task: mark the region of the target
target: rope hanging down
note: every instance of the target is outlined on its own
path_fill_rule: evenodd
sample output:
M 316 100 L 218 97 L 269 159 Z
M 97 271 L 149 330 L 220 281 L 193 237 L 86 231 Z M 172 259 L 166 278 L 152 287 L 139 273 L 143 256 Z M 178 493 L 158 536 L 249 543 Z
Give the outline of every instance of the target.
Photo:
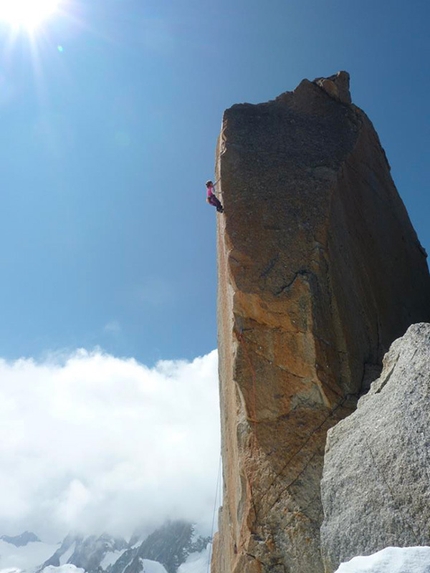
M 214 503 L 212 521 L 210 550 L 209 550 L 208 554 L 207 573 L 210 573 L 210 569 L 211 561 L 213 550 L 213 541 L 215 526 L 215 521 L 217 509 L 220 503 L 221 497 L 221 492 L 220 490 L 221 482 L 222 457 L 220 453 L 219 462 L 217 480 L 216 485 L 216 489 L 214 499 Z
M 353 399 L 357 400 L 360 396 L 360 392 L 347 394 L 343 396 L 338 392 L 323 381 L 321 381 L 329 390 L 341 398 L 339 401 L 327 414 L 324 418 L 307 436 L 304 441 L 300 446 L 286 461 L 277 477 L 285 472 L 291 464 L 294 459 L 301 453 L 315 435 L 320 432 L 329 419 L 333 417 L 336 412 L 343 407 L 348 400 Z M 247 347 L 248 341 L 245 336 L 242 328 L 234 327 L 234 333 L 238 341 L 242 346 L 244 353 L 252 378 L 252 390 L 250 396 L 251 406 L 248 418 L 250 422 L 255 424 L 255 433 L 258 442 L 258 422 L 256 408 L 256 371 Z M 419 543 L 418 536 L 412 524 L 396 498 L 393 491 L 381 469 L 379 468 L 369 443 L 367 436 L 365 436 L 364 440 L 372 460 L 372 464 L 374 468 L 379 475 L 391 497 L 395 508 L 405 525 L 411 532 L 418 545 Z M 269 512 L 279 501 L 284 493 L 286 493 L 301 477 L 318 452 L 318 448 L 316 448 L 305 463 L 302 468 L 292 480 L 282 488 L 275 500 L 267 511 Z M 262 501 L 267 497 L 271 489 L 275 484 L 277 478 L 274 478 L 268 486 L 260 499 L 260 507 Z M 317 494 L 301 511 L 305 511 L 318 498 Z M 252 500 L 256 519 L 258 521 L 259 513 L 255 504 L 255 500 Z M 252 484 L 250 479 L 249 482 L 252 493 Z
M 339 401 L 327 414 L 324 418 L 307 436 L 304 441 L 300 446 L 287 460 L 277 475 L 266 488 L 260 499 L 260 504 L 268 495 L 275 484 L 277 478 L 286 471 L 296 457 L 300 454 L 313 438 L 324 426 L 328 421 L 339 409 L 343 407 L 346 401 L 352 398 L 358 399 L 358 394 L 348 394 L 344 396 L 323 381 L 321 381 L 330 391 L 340 397 Z M 247 347 L 248 341 L 244 334 L 244 329 L 235 325 L 233 331 L 239 343 L 242 347 L 251 375 L 252 380 L 250 398 L 250 407 L 248 413 L 248 421 L 255 424 L 255 434 L 258 442 L 258 418 L 256 408 L 257 398 L 256 394 L 257 390 L 257 374 Z M 281 491 L 274 502 L 268 510 L 269 512 L 280 499 L 282 495 L 295 484 L 305 471 L 318 452 L 318 447 L 311 454 L 309 458 L 298 473 Z M 257 519 L 259 512 L 255 505 L 255 500 L 253 500 L 254 511 Z M 252 484 L 250 479 L 249 481 L 250 487 L 252 492 Z

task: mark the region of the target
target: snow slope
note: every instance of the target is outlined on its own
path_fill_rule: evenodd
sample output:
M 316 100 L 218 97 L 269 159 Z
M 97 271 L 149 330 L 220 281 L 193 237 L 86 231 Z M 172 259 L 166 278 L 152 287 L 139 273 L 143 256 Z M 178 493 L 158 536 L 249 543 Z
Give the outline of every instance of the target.
M 185 562 L 178 569 L 178 573 L 207 573 L 211 555 L 211 551 L 212 547 L 211 544 L 208 544 L 205 550 L 199 553 L 194 553 L 190 554 Z
M 154 561 L 146 559 L 142 559 L 143 568 L 143 572 L 146 573 L 166 573 L 166 570 L 163 565 L 162 565 L 156 561 Z
M 76 546 L 76 542 L 73 542 L 67 551 L 61 555 L 60 560 L 60 564 L 61 566 L 66 565 L 68 561 L 72 555 L 75 550 Z
M 100 564 L 100 567 L 105 570 L 110 566 L 114 564 L 127 550 L 128 549 L 122 549 L 124 550 L 119 550 L 115 551 L 107 552 Z
M 84 569 L 76 567 L 75 565 L 71 564 L 66 564 L 59 567 L 52 566 L 48 566 L 43 569 L 43 573 L 85 573 Z

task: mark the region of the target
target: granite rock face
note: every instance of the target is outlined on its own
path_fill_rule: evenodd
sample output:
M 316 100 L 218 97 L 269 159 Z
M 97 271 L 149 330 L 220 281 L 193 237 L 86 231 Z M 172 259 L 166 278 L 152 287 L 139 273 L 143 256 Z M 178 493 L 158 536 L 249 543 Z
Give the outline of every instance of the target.
M 351 103 L 348 74 L 343 71 L 333 77 L 301 82 L 294 92 L 287 92 L 269 103 L 236 105 L 225 112 L 218 148 L 217 173 L 225 215 L 218 215 L 218 311 L 224 498 L 212 563 L 213 573 L 258 573 L 319 573 L 323 571 L 319 542 L 322 519 L 320 483 L 327 430 L 355 408 L 357 396 L 379 375 L 382 359 L 393 340 L 404 334 L 409 324 L 430 320 L 430 282 L 425 255 L 391 178 L 389 166 L 375 130 L 365 113 Z
M 403 337 L 394 342 L 384 359 L 384 367 L 379 379 L 372 384 L 370 392 L 359 401 L 357 411 L 328 432 L 328 436 L 322 484 L 322 498 L 325 517 L 321 533 L 323 555 L 327 571 L 334 571 L 339 564 L 358 555 L 368 555 L 389 546 L 407 547 L 430 544 L 430 323 L 412 325 Z

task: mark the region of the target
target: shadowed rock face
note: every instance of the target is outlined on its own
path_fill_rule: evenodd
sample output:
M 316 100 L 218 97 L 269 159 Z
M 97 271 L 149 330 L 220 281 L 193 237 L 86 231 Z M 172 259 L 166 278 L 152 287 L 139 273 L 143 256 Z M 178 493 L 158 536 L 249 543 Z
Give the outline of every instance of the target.
M 333 572 L 342 561 L 347 561 L 358 555 L 368 555 L 389 546 L 405 547 L 430 544 L 429 444 L 430 440 L 430 323 L 413 324 L 403 337 L 394 342 L 384 359 L 384 367 L 380 378 L 373 382 L 370 392 L 359 401 L 357 411 L 330 430 L 328 436 L 322 484 L 322 495 L 325 517 L 321 533 L 322 552 L 327 571 Z
M 392 341 L 403 334 L 410 324 L 430 319 L 430 283 L 425 255 L 392 180 L 389 165 L 368 116 L 350 102 L 348 73 L 342 72 L 334 77 L 302 82 L 294 92 L 286 92 L 273 101 L 259 105 L 237 104 L 225 112 L 219 141 L 217 171 L 226 215 L 218 215 L 218 259 L 219 289 L 218 312 L 224 482 L 224 504 L 219 516 L 220 532 L 214 548 L 213 572 L 319 573 L 323 570 L 318 536 L 322 520 L 320 485 L 326 431 L 354 409 L 357 396 L 379 373 L 382 358 Z

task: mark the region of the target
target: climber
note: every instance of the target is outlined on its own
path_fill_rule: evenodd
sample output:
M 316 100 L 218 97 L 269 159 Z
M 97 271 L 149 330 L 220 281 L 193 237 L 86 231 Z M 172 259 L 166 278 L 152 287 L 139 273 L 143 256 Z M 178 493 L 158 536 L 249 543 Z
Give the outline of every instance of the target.
M 223 206 L 214 193 L 214 190 L 215 186 L 211 180 L 206 181 L 207 195 L 207 202 L 212 205 L 215 206 L 218 212 L 223 213 L 224 211 Z

